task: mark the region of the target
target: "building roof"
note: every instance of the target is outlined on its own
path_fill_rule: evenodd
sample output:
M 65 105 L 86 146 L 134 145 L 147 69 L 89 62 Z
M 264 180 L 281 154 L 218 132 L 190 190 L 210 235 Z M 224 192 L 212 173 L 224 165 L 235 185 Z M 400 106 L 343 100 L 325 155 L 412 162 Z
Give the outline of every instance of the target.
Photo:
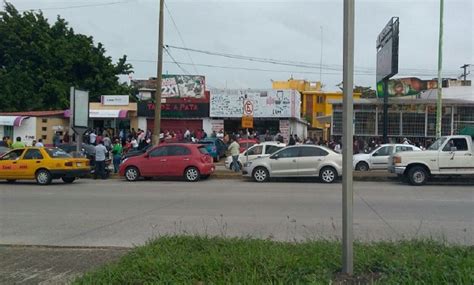
M 37 111 L 17 112 L 4 112 L 0 113 L 0 115 L 9 116 L 14 116 L 33 117 L 46 117 L 59 116 L 61 117 L 65 115 L 65 110 L 52 110 L 48 111 Z

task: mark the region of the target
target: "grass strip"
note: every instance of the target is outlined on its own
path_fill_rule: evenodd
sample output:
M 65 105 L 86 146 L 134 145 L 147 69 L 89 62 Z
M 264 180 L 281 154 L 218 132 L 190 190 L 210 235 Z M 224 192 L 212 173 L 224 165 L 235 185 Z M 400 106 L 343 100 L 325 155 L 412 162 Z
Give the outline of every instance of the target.
M 407 284 L 474 284 L 474 247 L 449 245 L 429 240 L 422 240 L 391 242 L 355 243 L 355 268 L 354 277 L 346 278 L 337 273 L 341 271 L 341 248 L 339 242 L 322 240 L 293 243 L 253 239 L 186 236 L 170 236 L 156 239 L 136 248 L 117 262 L 102 267 L 75 280 L 75 284 L 232 284 Z

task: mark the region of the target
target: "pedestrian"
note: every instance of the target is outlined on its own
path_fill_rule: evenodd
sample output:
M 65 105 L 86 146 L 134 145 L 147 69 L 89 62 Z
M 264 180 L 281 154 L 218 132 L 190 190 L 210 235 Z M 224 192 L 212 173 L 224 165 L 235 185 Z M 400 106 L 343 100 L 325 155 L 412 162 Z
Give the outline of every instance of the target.
M 36 147 L 44 147 L 43 141 L 41 138 L 37 140 L 39 141 L 36 143 Z
M 118 173 L 120 163 L 123 150 L 122 146 L 119 140 L 117 139 L 116 139 L 112 149 L 113 158 L 114 172 L 114 173 Z
M 187 128 L 184 134 L 184 140 L 188 142 L 191 141 L 191 133 L 189 129 Z
M 412 143 L 405 137 L 404 139 L 403 137 L 403 144 L 407 144 L 408 145 Z
M 95 166 L 94 179 L 97 179 L 98 175 L 101 179 L 106 179 L 105 172 L 105 166 L 106 168 L 105 162 L 107 153 L 107 149 L 104 145 L 103 141 L 99 142 L 95 147 Z
M 9 147 L 8 142 L 8 140 L 6 136 L 5 135 L 2 139 L 2 141 L 0 141 L 0 146 L 3 147 Z
M 112 145 L 112 142 L 108 134 L 106 134 L 103 140 L 104 144 L 104 146 L 108 149 L 106 150 L 110 150 Z
M 94 129 L 89 135 L 89 140 L 90 144 L 95 145 L 96 143 L 97 134 L 96 136 Z
M 240 165 L 238 160 L 240 152 L 240 145 L 239 145 L 235 136 L 234 135 L 231 139 L 232 142 L 231 143 L 228 148 L 228 152 L 229 150 L 231 157 L 232 155 L 232 164 L 235 172 L 239 172 L 240 170 Z
M 59 132 L 55 132 L 54 136 L 53 137 L 53 146 L 56 147 L 60 145 L 61 138 L 59 134 Z
M 25 143 L 21 141 L 21 137 L 17 137 L 16 140 L 16 142 L 11 145 L 11 148 L 16 149 L 20 148 L 24 148 L 26 147 Z
M 131 145 L 132 149 L 136 150 L 136 148 L 137 150 L 139 145 L 137 139 L 133 137 L 130 143 L 131 143 Z
M 342 149 L 341 144 L 338 140 L 335 144 L 334 149 L 335 152 L 340 153 L 342 152 Z
M 32 142 L 32 147 L 35 147 L 37 143 L 36 139 L 35 141 L 34 139 Z
M 65 131 L 63 137 L 63 142 L 65 143 L 69 143 L 70 141 L 70 139 L 68 131 Z
M 289 139 L 288 146 L 291 146 L 296 144 L 296 142 L 293 135 L 290 135 Z

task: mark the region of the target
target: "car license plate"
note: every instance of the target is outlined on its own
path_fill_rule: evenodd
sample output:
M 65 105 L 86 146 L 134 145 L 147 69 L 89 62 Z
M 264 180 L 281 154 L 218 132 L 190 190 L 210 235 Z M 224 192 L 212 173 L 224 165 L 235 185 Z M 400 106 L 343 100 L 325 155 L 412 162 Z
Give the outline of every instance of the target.
M 82 163 L 77 163 L 77 166 L 80 167 L 82 166 Z

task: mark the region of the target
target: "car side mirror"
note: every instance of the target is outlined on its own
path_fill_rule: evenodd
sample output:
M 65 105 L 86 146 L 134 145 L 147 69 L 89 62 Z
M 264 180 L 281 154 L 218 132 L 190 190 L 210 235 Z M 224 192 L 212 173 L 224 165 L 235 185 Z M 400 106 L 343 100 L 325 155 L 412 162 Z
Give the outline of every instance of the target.
M 378 153 L 375 153 L 371 156 L 378 156 Z
M 277 160 L 279 157 L 279 155 L 274 155 L 269 158 Z
M 144 158 L 149 158 L 149 153 L 145 153 Z

